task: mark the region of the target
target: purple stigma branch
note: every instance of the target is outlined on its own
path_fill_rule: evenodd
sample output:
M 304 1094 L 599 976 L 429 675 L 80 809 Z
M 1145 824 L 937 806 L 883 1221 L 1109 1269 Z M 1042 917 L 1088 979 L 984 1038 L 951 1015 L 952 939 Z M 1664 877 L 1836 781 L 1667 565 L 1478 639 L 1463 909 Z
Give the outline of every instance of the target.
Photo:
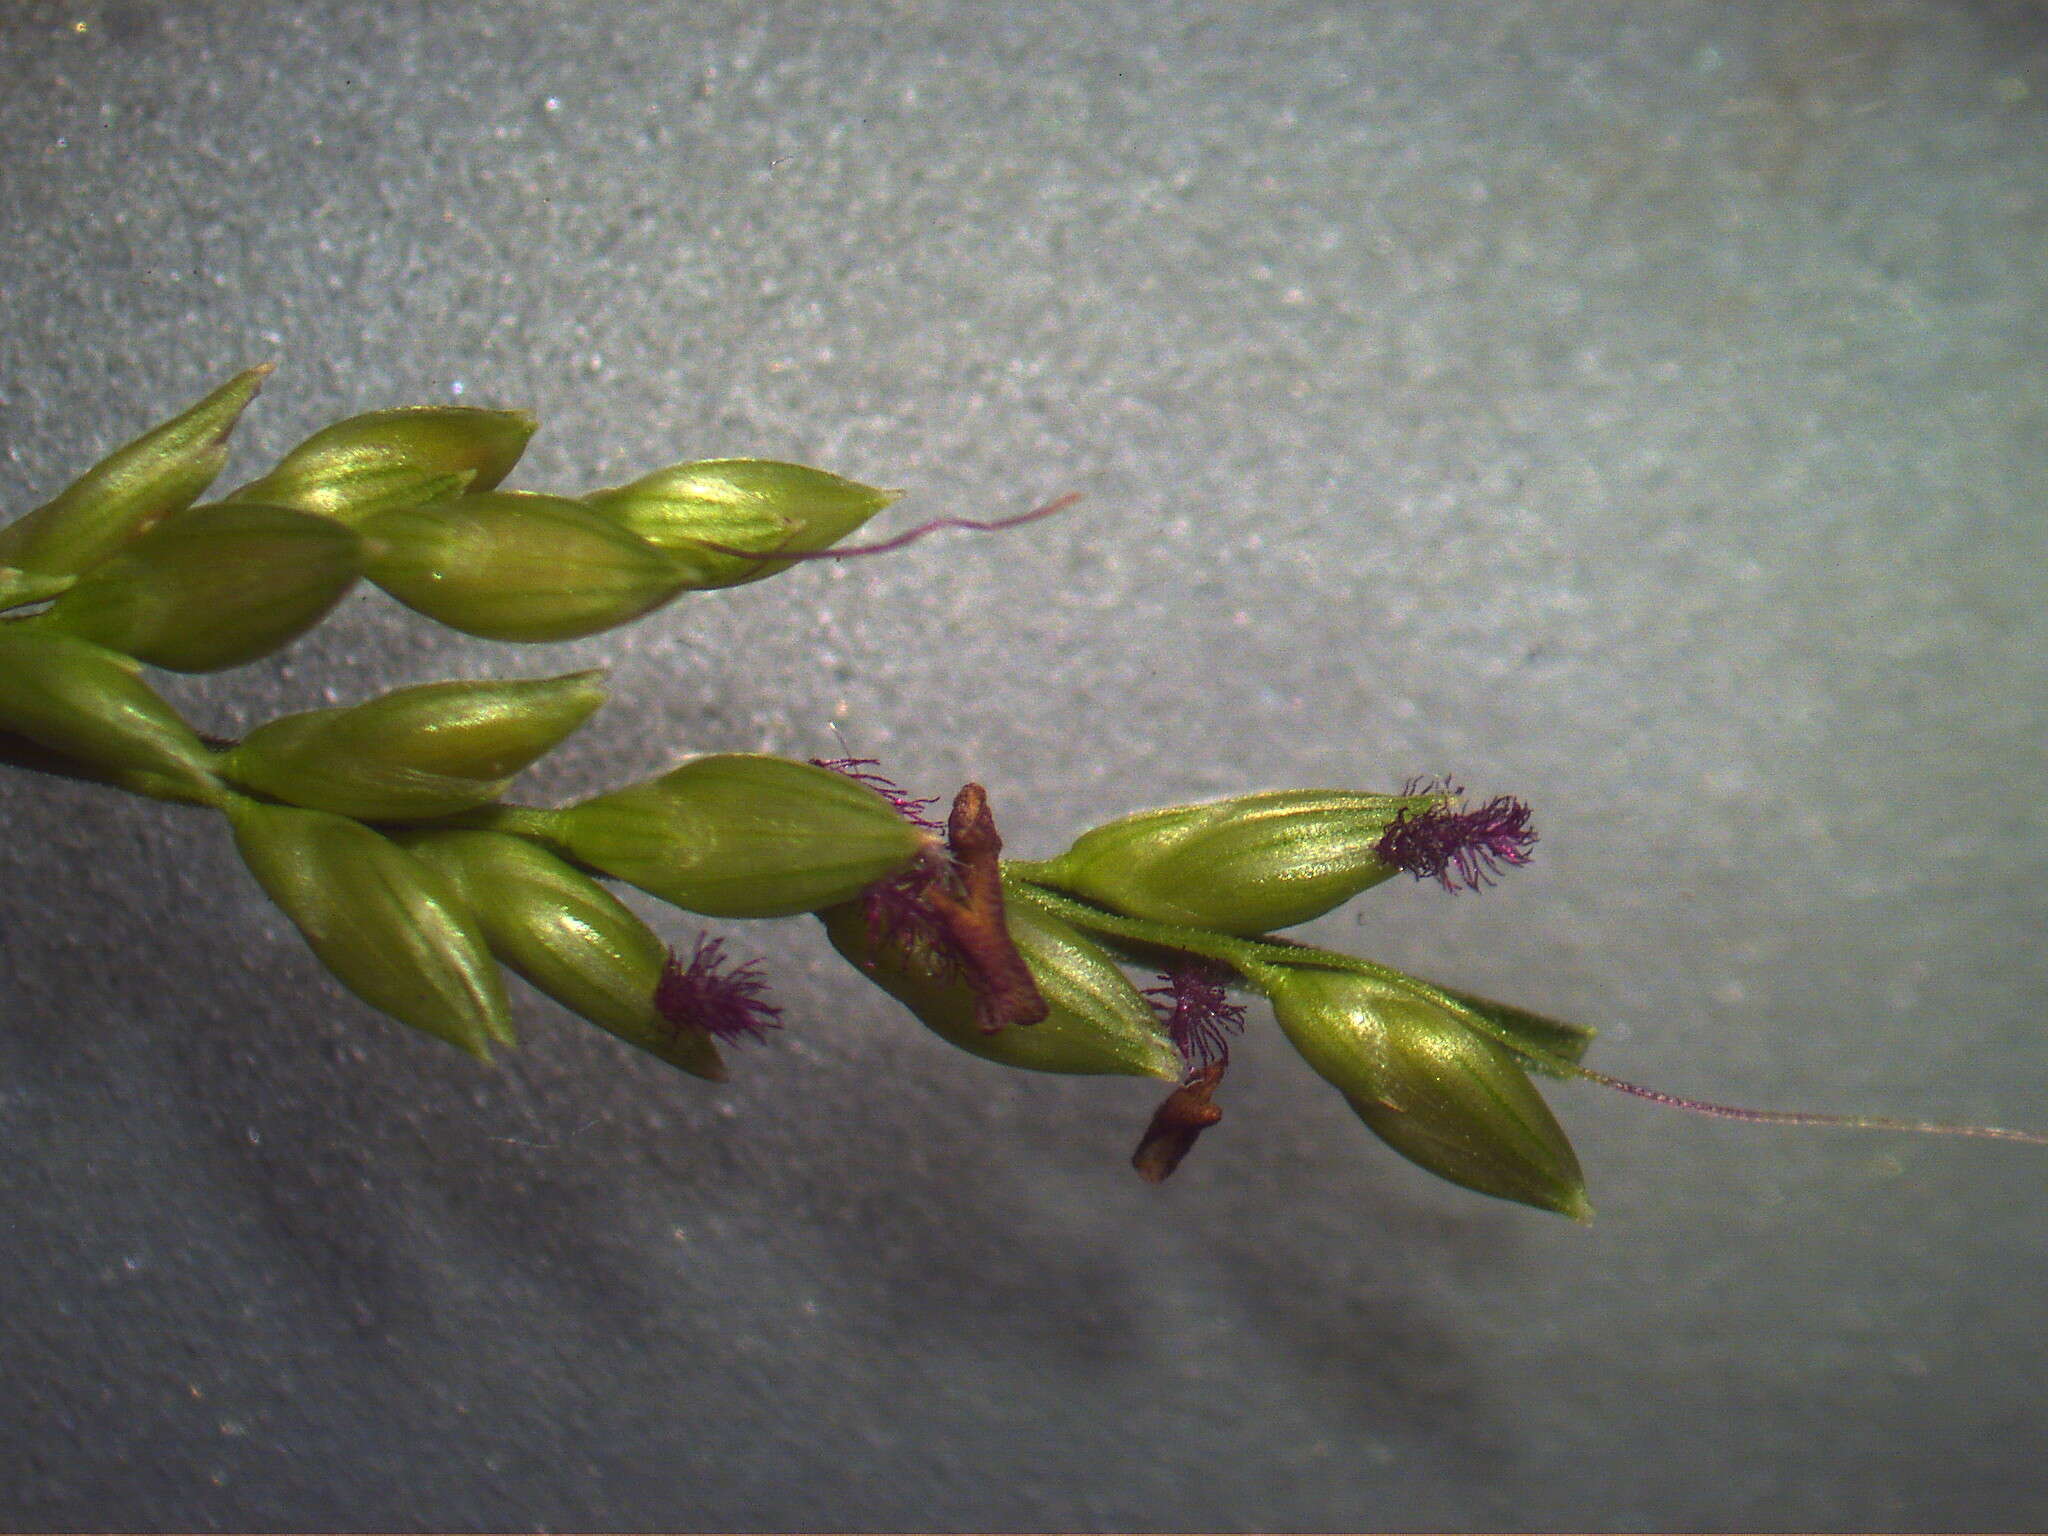
M 1374 849 L 1378 859 L 1421 880 L 1435 879 L 1448 891 L 1477 890 L 1493 884 L 1503 868 L 1529 864 L 1537 835 L 1530 823 L 1531 807 L 1512 796 L 1498 796 L 1471 810 L 1462 808 L 1462 787 L 1450 782 L 1411 780 L 1403 794 L 1442 796 L 1437 802 L 1418 812 L 1402 811 L 1385 831 Z
M 943 834 L 946 827 L 926 814 L 941 801 L 941 797 L 914 797 L 879 771 L 879 759 L 847 756 L 833 759 L 811 758 L 812 765 L 832 771 L 861 784 L 879 794 L 908 822 L 932 833 Z
M 1211 967 L 1189 960 L 1162 974 L 1160 986 L 1144 989 L 1143 995 L 1152 1000 L 1168 1034 L 1191 1074 L 1213 1064 L 1228 1064 L 1229 1036 L 1242 1031 L 1246 1017 L 1246 1007 L 1231 1002 L 1219 972 Z
M 935 835 L 908 869 L 870 886 L 860 898 L 867 927 L 877 938 L 889 940 L 933 976 L 953 975 L 959 970 L 961 960 L 949 932 L 929 900 L 932 889 L 956 878 L 951 852 L 937 840 L 947 829 L 927 814 L 942 798 L 913 796 L 880 771 L 880 760 L 850 755 L 833 759 L 811 758 L 811 763 L 861 784 L 884 798 L 905 821 Z
M 964 964 L 948 929 L 930 903 L 931 890 L 954 879 L 953 863 L 947 851 L 936 843 L 928 845 L 909 869 L 870 886 L 860 898 L 865 924 L 877 939 L 894 944 L 907 957 L 935 978 L 957 975 Z
M 657 1012 L 672 1028 L 697 1030 L 724 1044 L 764 1039 L 770 1030 L 779 1029 L 782 1010 L 767 1000 L 767 982 L 754 959 L 733 966 L 724 959 L 724 940 L 700 934 L 687 965 L 672 951 L 667 958 L 653 998 Z

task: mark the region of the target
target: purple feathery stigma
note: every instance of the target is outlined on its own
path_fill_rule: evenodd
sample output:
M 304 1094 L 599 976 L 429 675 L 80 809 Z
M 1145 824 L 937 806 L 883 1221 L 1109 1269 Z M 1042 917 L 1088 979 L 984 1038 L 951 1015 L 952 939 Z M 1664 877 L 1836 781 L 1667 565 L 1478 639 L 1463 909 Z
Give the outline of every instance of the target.
M 1411 780 L 1402 793 L 1446 797 L 1420 812 L 1401 811 L 1374 848 L 1377 858 L 1420 879 L 1436 879 L 1447 891 L 1476 890 L 1492 884 L 1502 868 L 1528 864 L 1537 835 L 1530 823 L 1531 807 L 1511 796 L 1498 796 L 1471 810 L 1461 809 L 1461 787 L 1448 781 Z
M 1162 985 L 1143 990 L 1163 1019 L 1168 1035 L 1191 1072 L 1213 1062 L 1227 1062 L 1229 1055 L 1228 1036 L 1243 1030 L 1246 1008 L 1230 1001 L 1218 970 L 1192 961 L 1178 964 L 1161 976 Z
M 781 1009 L 766 1000 L 767 983 L 756 959 L 728 967 L 723 955 L 724 940 L 700 934 L 686 966 L 672 950 L 667 958 L 653 998 L 656 1010 L 671 1027 L 700 1031 L 723 1043 L 765 1038 L 768 1031 L 780 1028 Z
M 863 785 L 881 796 L 908 822 L 934 833 L 944 833 L 943 825 L 930 819 L 926 813 L 939 802 L 940 797 L 913 797 L 878 771 L 879 760 L 857 757 L 843 757 L 832 759 L 810 759 L 812 765 L 830 770 Z
M 931 844 L 909 869 L 871 885 L 860 898 L 865 926 L 874 940 L 890 944 L 933 977 L 947 977 L 957 972 L 961 961 L 950 934 L 928 897 L 935 884 L 952 878 L 952 862 L 945 848 Z
M 950 936 L 926 897 L 936 882 L 951 878 L 952 862 L 945 847 L 934 840 L 907 870 L 871 885 L 860 897 L 866 928 L 877 941 L 888 941 L 935 976 L 950 975 L 958 966 Z M 943 838 L 947 828 L 927 814 L 941 797 L 914 797 L 880 772 L 878 759 L 848 756 L 831 759 L 812 758 L 811 763 L 858 782 L 884 798 L 907 822 Z

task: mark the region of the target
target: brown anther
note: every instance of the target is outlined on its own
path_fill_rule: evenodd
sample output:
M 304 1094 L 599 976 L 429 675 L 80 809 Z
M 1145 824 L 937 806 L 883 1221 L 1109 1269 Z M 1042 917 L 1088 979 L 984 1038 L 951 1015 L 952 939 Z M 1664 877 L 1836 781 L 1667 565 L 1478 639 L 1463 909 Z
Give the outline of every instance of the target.
M 982 786 L 969 782 L 958 791 L 948 820 L 947 839 L 954 863 L 954 880 L 934 882 L 925 898 L 957 953 L 976 996 L 976 1024 L 983 1033 L 994 1033 L 1012 1025 L 1030 1025 L 1042 1022 L 1050 1011 L 1026 962 L 1010 940 L 1005 919 L 999 859 L 1002 844 Z
M 1159 1184 L 1170 1176 L 1193 1147 L 1200 1134 L 1223 1119 L 1223 1111 L 1210 1102 L 1225 1073 L 1225 1063 L 1218 1061 L 1198 1068 L 1164 1100 L 1154 1114 L 1132 1158 L 1132 1166 L 1147 1183 Z

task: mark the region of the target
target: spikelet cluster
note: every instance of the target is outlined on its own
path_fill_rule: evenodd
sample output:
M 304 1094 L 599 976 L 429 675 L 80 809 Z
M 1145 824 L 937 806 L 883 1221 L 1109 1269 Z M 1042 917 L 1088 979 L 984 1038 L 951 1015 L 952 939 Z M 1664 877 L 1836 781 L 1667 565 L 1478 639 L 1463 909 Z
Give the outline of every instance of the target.
M 603 673 L 425 683 L 266 721 L 233 742 L 202 735 L 150 683 L 147 669 L 209 673 L 277 653 L 328 617 L 360 582 L 370 582 L 431 621 L 486 639 L 544 643 L 603 633 L 695 593 L 766 579 L 842 545 L 895 496 L 804 465 L 731 458 L 680 463 L 615 487 L 569 494 L 506 488 L 536 423 L 523 413 L 442 407 L 371 411 L 317 431 L 256 479 L 208 501 L 232 431 L 269 370 L 252 369 L 107 458 L 46 504 L 0 529 L 0 759 L 219 812 L 251 874 L 338 980 L 377 1010 L 483 1058 L 515 1040 L 508 972 L 636 1048 L 701 1078 L 725 1074 L 724 1049 L 770 1039 L 786 1022 L 760 966 L 707 933 L 678 950 L 606 885 L 620 881 L 685 912 L 732 920 L 817 914 L 838 951 L 940 1037 L 990 1062 L 1037 1071 L 1153 1077 L 1174 1086 L 1137 1161 L 1157 1178 L 1220 1113 L 1209 1101 L 1247 1014 L 1232 991 L 1268 995 L 1285 1036 L 1397 1152 L 1469 1188 L 1574 1215 L 1585 1209 L 1578 1164 L 1527 1075 L 1576 1064 L 1587 1033 L 1272 935 L 1330 911 L 1399 872 L 1475 888 L 1529 857 L 1529 810 L 1505 796 L 1466 811 L 1454 787 L 1414 782 L 1399 792 L 1283 791 L 1141 812 L 1090 830 L 1050 861 L 1004 861 L 987 796 L 969 784 L 941 822 L 937 800 L 905 793 L 871 760 L 716 754 L 561 808 L 507 801 L 517 777 L 585 725 L 606 698 Z M 1162 984 L 1141 991 L 1129 970 L 1164 968 Z

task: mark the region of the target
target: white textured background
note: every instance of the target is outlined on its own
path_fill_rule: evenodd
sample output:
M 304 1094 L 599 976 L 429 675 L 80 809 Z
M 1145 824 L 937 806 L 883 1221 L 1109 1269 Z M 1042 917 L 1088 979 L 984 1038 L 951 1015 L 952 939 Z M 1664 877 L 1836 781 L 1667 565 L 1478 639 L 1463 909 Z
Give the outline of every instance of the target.
M 1069 517 L 1000 539 L 936 539 L 896 559 L 808 569 L 567 647 L 495 647 L 435 630 L 369 592 L 280 659 L 167 689 L 213 731 L 407 681 L 616 663 L 616 703 L 538 776 L 535 795 L 587 794 L 706 748 L 832 753 L 832 729 L 928 793 L 981 777 L 1019 854 L 1141 804 L 1293 783 L 1385 787 L 1434 771 L 1538 806 L 1539 860 L 1480 898 L 1389 884 L 1316 936 L 1605 1028 L 1598 1063 L 1674 1089 L 1767 1104 L 2047 1123 L 2048 649 L 2048 13 L 2033 5 L 698 6 L 631 0 L 277 5 L 13 2 L 0 11 L 0 503 L 11 514 L 241 365 L 280 359 L 230 476 L 353 410 L 450 399 L 534 408 L 545 425 L 515 485 L 573 491 L 695 455 L 789 456 L 911 491 L 889 524 L 1086 494 Z M 1601 1215 L 1589 1230 L 1440 1186 L 1383 1151 L 1265 1027 L 1240 1050 L 1224 1125 L 1162 1191 L 1124 1168 L 1151 1086 L 1006 1075 L 933 1042 L 795 923 L 743 928 L 797 1026 L 714 1090 L 530 1002 L 523 1050 L 495 1074 L 379 1020 L 326 979 L 200 815 L 16 774 L 1 786 L 0 1520 L 13 1527 L 2014 1528 L 2048 1524 L 2040 1394 L 2048 1152 L 1736 1127 L 1561 1088 Z

